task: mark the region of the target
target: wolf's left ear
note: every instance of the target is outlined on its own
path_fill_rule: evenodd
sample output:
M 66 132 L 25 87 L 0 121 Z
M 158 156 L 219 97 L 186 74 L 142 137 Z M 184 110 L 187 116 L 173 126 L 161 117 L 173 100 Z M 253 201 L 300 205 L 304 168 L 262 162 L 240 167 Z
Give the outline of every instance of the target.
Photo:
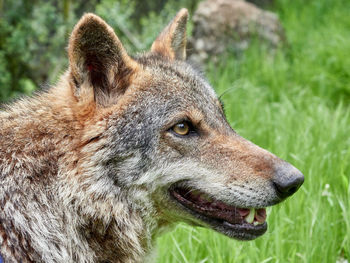
M 175 17 L 168 25 L 160 34 L 157 38 L 152 45 L 151 50 L 153 52 L 166 57 L 172 60 L 176 59 L 181 60 L 186 60 L 186 27 L 188 16 L 188 10 L 184 8 L 179 11 Z
M 120 41 L 111 27 L 98 16 L 91 14 L 86 14 L 80 20 L 75 27 L 70 37 L 68 49 L 70 68 L 70 75 L 74 85 L 78 90 L 82 83 L 89 83 L 89 86 L 93 87 L 95 101 L 102 103 L 111 94 L 120 94 L 128 85 L 128 81 L 132 73 L 136 70 L 138 65 L 126 52 Z

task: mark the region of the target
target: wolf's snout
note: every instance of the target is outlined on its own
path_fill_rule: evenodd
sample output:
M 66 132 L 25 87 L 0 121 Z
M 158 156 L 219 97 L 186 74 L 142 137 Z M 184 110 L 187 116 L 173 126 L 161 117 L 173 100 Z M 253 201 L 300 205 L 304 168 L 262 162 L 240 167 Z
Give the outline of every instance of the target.
M 277 168 L 275 172 L 275 174 L 272 180 L 276 190 L 278 196 L 283 199 L 288 197 L 295 193 L 303 183 L 304 181 L 304 177 L 302 173 L 297 169 L 291 165 L 286 163 L 282 166 Z

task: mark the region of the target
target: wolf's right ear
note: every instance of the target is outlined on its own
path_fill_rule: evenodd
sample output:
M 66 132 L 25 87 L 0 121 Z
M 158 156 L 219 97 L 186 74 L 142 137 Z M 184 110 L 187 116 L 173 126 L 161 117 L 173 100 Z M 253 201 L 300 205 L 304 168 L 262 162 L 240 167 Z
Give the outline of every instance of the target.
M 151 51 L 160 55 L 168 58 L 172 60 L 176 59 L 181 60 L 186 60 L 186 28 L 188 16 L 188 10 L 183 7 L 177 14 L 174 18 L 168 25 L 160 34 L 154 42 L 151 47 Z
M 103 100 L 112 95 L 123 93 L 127 86 L 131 75 L 137 70 L 138 65 L 126 52 L 120 41 L 111 27 L 98 16 L 91 14 L 86 14 L 80 20 L 74 28 L 70 37 L 68 49 L 70 68 L 70 74 L 71 80 L 78 90 L 81 84 L 89 82 L 88 84 L 93 87 L 95 101 L 103 104 Z

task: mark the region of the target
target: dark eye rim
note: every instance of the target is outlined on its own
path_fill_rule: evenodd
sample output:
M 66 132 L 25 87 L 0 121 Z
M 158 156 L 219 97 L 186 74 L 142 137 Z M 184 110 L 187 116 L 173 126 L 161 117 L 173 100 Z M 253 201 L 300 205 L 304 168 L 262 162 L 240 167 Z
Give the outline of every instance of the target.
M 191 137 L 199 135 L 198 133 L 198 129 L 196 129 L 192 122 L 186 119 L 184 119 L 179 121 L 178 121 L 169 128 L 168 131 L 169 132 L 174 135 L 178 137 L 183 138 Z M 177 125 L 182 123 L 186 123 L 189 127 L 189 132 L 187 134 L 183 135 L 177 133 L 172 129 Z

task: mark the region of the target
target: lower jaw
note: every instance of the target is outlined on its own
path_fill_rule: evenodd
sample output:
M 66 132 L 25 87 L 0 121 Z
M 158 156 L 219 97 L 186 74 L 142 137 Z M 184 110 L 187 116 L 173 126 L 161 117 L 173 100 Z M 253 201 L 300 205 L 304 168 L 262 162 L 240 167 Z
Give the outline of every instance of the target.
M 267 230 L 267 223 L 260 224 L 255 226 L 251 224 L 245 222 L 236 224 L 232 224 L 226 221 L 219 220 L 207 217 L 191 210 L 184 206 L 184 209 L 188 210 L 193 216 L 205 224 L 200 224 L 201 226 L 208 227 L 220 233 L 232 238 L 239 240 L 246 241 L 253 240 L 264 234 Z
M 244 241 L 253 240 L 257 238 L 265 233 L 267 229 L 267 224 L 266 222 L 260 225 L 256 226 L 252 226 L 248 224 L 231 224 L 225 221 L 223 224 L 214 226 L 212 224 L 212 228 L 217 231 L 230 237 L 231 238 L 233 238 Z
M 205 215 L 197 211 L 191 209 L 188 204 L 182 202 L 185 201 L 180 201 L 174 196 L 178 195 L 171 191 L 171 194 L 174 198 L 175 203 L 188 213 L 198 220 L 196 220 L 195 226 L 199 226 L 208 227 L 220 233 L 232 238 L 244 241 L 245 240 L 252 240 L 262 235 L 266 232 L 267 228 L 267 224 L 266 222 L 255 225 L 247 222 L 243 220 L 239 223 L 230 223 L 220 218 L 216 218 Z

